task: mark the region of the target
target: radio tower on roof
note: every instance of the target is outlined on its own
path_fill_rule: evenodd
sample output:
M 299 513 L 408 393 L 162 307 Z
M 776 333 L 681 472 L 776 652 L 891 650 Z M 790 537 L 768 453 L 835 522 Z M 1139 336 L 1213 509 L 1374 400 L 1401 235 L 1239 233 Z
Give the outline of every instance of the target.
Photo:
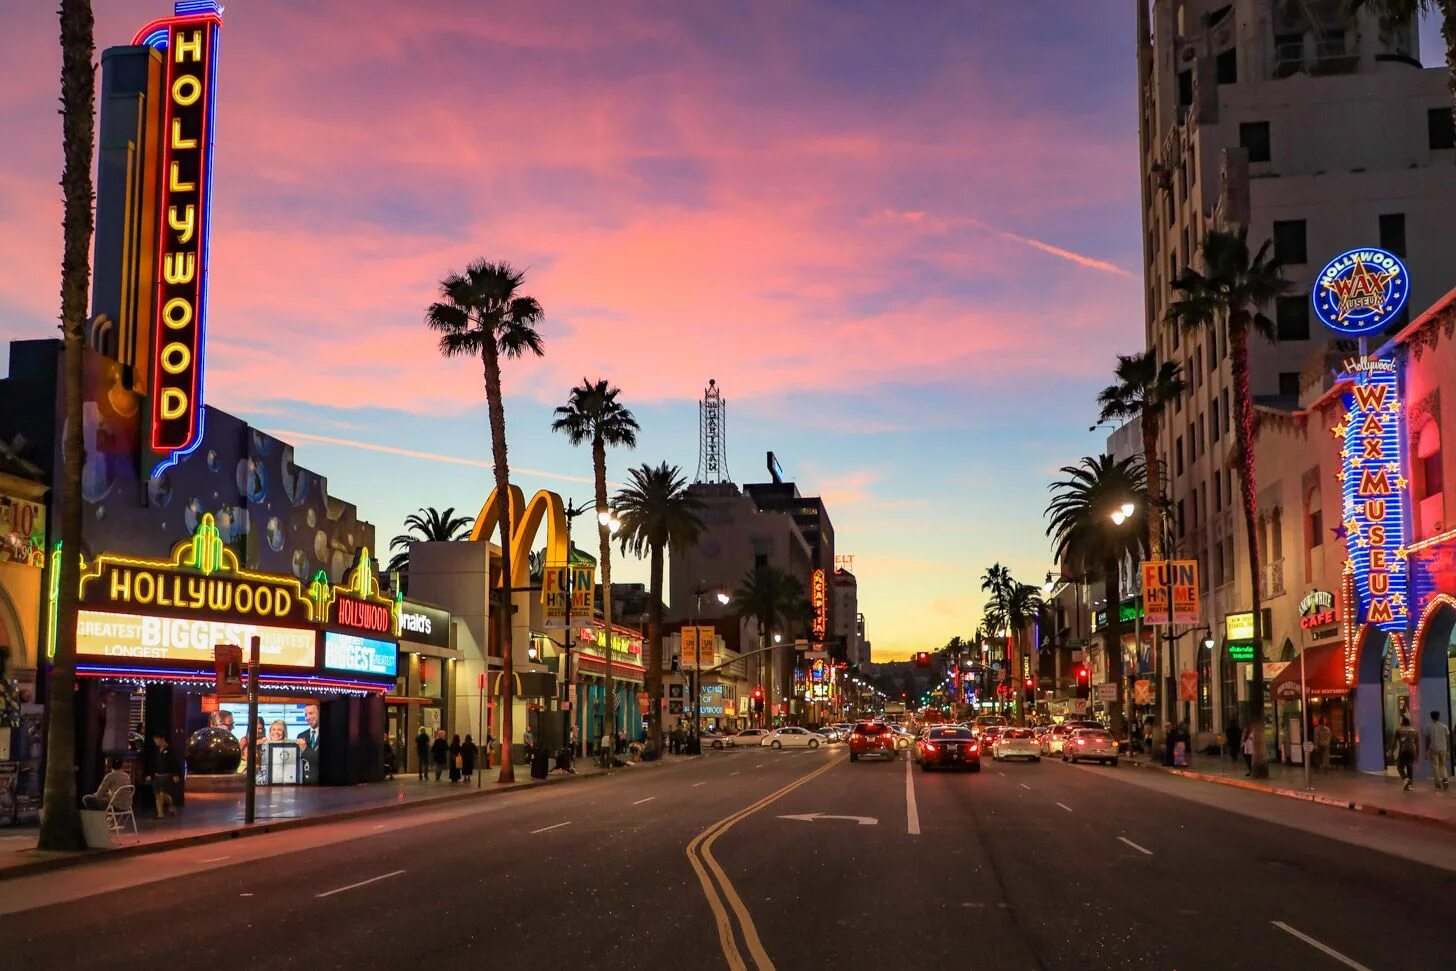
M 711 484 L 731 483 L 726 460 L 726 406 L 715 380 L 710 379 L 699 406 L 700 424 L 700 447 L 696 482 Z

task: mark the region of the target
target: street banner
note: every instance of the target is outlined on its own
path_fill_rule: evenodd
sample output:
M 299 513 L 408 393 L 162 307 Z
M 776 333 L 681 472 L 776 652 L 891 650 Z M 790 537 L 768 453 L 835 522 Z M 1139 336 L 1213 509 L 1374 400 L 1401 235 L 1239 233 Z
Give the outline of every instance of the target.
M 1149 624 L 1167 624 L 1171 622 L 1171 611 L 1168 566 L 1167 561 L 1158 560 L 1141 562 L 1142 589 L 1144 606 L 1144 621 Z
M 214 658 L 216 685 L 215 690 L 218 695 L 233 696 L 241 695 L 243 691 L 242 674 L 242 649 L 240 645 L 219 644 L 214 646 Z
M 1200 623 L 1201 609 L 1198 564 L 1197 560 L 1177 560 L 1170 563 L 1172 623 L 1178 624 L 1193 625 Z
M 1153 699 L 1152 684 L 1150 680 L 1146 679 L 1139 679 L 1134 682 L 1133 688 L 1134 702 L 1137 705 L 1148 705 L 1152 703 Z
M 588 618 L 594 615 L 595 603 L 595 564 L 575 564 L 571 567 L 572 575 L 571 590 L 573 614 Z
M 1179 702 L 1191 702 L 1197 700 L 1198 682 L 1198 676 L 1196 672 L 1190 671 L 1180 672 L 1179 679 Z
M 548 567 L 543 569 L 541 597 L 544 615 L 548 619 L 560 618 L 564 621 L 568 599 L 567 586 L 567 567 Z
M 650 707 L 650 694 L 644 691 L 638 693 L 637 698 L 639 710 L 640 714 L 645 715 L 649 713 Z
M 703 667 L 712 667 L 716 662 L 716 630 L 714 626 L 697 626 L 697 644 L 698 666 Z
M 699 657 L 699 628 L 695 626 L 683 626 L 680 630 L 680 662 L 682 666 L 695 669 L 700 666 Z

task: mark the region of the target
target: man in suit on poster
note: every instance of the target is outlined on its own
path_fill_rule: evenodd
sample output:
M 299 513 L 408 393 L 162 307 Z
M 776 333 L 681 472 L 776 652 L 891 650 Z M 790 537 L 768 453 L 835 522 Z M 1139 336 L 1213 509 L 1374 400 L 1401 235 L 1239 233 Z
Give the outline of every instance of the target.
M 305 704 L 304 715 L 308 727 L 296 736 L 296 741 L 300 749 L 300 761 L 301 781 L 305 784 L 314 784 L 318 783 L 319 767 L 318 755 L 319 737 L 319 705 L 315 703 Z

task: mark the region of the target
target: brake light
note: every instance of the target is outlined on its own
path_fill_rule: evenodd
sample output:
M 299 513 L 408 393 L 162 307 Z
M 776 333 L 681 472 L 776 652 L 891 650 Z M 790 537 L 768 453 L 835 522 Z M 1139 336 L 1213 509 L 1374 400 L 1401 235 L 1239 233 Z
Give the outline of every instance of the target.
M 1080 746 L 1086 746 L 1086 739 L 1077 739 L 1076 744 Z
M 974 752 L 978 752 L 978 745 L 973 743 L 968 746 L 969 751 Z
M 924 750 L 929 753 L 934 753 L 938 750 L 935 744 L 930 742 L 924 742 L 922 745 Z

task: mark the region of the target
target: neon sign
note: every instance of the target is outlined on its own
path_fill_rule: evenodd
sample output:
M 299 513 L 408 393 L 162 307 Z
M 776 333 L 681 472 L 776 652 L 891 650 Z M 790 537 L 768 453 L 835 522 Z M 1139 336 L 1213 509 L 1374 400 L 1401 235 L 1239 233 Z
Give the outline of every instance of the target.
M 1332 330 L 1344 336 L 1358 336 L 1378 331 L 1390 324 L 1405 306 L 1409 296 L 1409 278 L 1405 265 L 1395 254 L 1376 248 L 1350 250 L 1330 261 L 1319 275 L 1312 293 L 1313 306 L 1318 319 Z
M 219 4 L 205 0 L 181 0 L 175 7 L 175 17 L 149 23 L 138 32 L 133 43 L 164 51 L 162 126 L 159 136 L 162 145 L 158 195 L 157 307 L 152 339 L 151 449 L 165 460 L 153 472 L 154 477 L 195 449 L 202 439 L 202 406 L 217 50 L 221 21 Z
M 1331 432 L 1342 440 L 1340 477 L 1343 496 L 1343 525 L 1359 606 L 1350 612 L 1359 620 L 1392 634 L 1405 628 L 1409 608 L 1405 565 L 1406 481 L 1401 472 L 1402 404 L 1398 395 L 1398 381 L 1395 360 L 1361 358 L 1346 363 L 1346 375 L 1354 381 L 1352 392 L 1345 394 L 1346 416 Z
M 811 582 L 811 600 L 813 611 L 813 620 L 812 625 L 813 639 L 818 642 L 823 642 L 827 632 L 827 584 L 825 570 L 817 569 L 813 571 Z

